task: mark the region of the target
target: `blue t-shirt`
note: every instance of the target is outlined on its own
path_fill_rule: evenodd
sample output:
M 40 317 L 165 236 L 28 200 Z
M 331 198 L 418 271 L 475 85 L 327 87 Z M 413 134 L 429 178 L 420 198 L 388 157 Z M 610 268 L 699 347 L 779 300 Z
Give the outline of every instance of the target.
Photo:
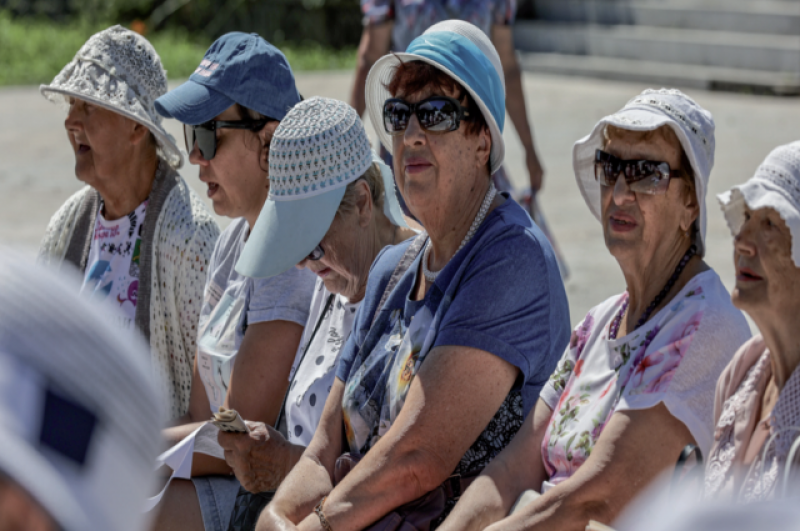
M 415 259 L 388 298 L 373 326 L 373 317 L 391 275 L 412 241 L 382 250 L 372 267 L 365 297 L 357 313 L 354 327 L 338 365 L 337 377 L 346 383 L 343 411 L 350 451 L 357 454 L 365 454 L 392 425 L 402 407 L 412 380 L 430 350 L 439 346 L 463 346 L 481 349 L 500 357 L 520 369 L 520 377 L 493 420 L 460 462 L 455 472 L 465 473 L 485 465 L 507 445 L 538 398 L 569 340 L 570 326 L 567 298 L 553 250 L 543 234 L 519 205 L 508 199 L 489 215 L 468 244 L 450 260 L 422 301 L 413 301 L 408 296 L 415 285 L 422 253 Z

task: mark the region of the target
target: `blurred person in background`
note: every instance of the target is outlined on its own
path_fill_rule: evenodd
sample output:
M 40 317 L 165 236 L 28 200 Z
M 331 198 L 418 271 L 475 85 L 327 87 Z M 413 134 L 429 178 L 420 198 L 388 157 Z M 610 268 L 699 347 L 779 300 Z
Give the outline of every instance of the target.
M 394 180 L 390 169 L 374 156 L 361 120 L 351 106 L 337 100 L 315 97 L 295 105 L 276 130 L 270 152 L 270 194 L 237 266 L 242 273 L 254 277 L 273 277 L 295 267 L 308 269 L 318 275 L 311 310 L 291 373 L 292 379 L 277 429 L 263 423 L 250 423 L 250 435 L 220 432 L 219 441 L 243 488 L 256 493 L 275 490 L 297 462 L 316 431 L 330 390 L 334 383 L 337 365 L 344 346 L 350 335 L 358 308 L 364 298 L 370 269 L 375 259 L 386 246 L 398 244 L 415 235 L 406 225 L 394 192 Z M 232 518 L 239 526 L 249 513 L 253 523 L 258 516 L 251 503 L 244 505 L 237 500 L 236 513 Z M 298 185 L 299 180 L 310 169 L 321 176 L 306 189 Z M 299 157 L 293 156 L 299 141 L 308 149 Z M 344 164 L 329 161 L 340 149 Z M 266 495 L 258 512 L 272 496 Z M 326 168 L 324 178 L 319 168 Z
M 269 279 L 252 279 L 234 270 L 269 193 L 269 154 L 273 133 L 289 110 L 301 100 L 291 68 L 282 52 L 257 35 L 234 32 L 224 35 L 211 45 L 194 74 L 183 84 L 154 102 L 159 114 L 183 122 L 190 162 L 198 167 L 200 180 L 205 184 L 216 214 L 234 219 L 216 243 L 208 267 L 208 276 L 198 324 L 198 354 L 194 365 L 189 412 L 163 433 L 171 446 L 186 438 L 222 407 L 237 410 L 243 419 L 274 425 L 286 391 L 289 373 L 307 320 L 314 287 L 313 273 L 291 268 Z M 192 480 L 174 479 L 160 505 L 156 529 L 198 529 L 226 531 L 239 484 L 225 461 L 198 452 L 193 457 Z
M 630 100 L 621 110 L 598 121 L 592 132 L 574 145 L 573 162 L 577 184 L 591 212 L 601 221 L 606 246 L 619 265 L 628 289 L 595 307 L 574 330 L 569 345 L 534 409 L 513 441 L 468 489 L 441 528 L 449 531 L 481 529 L 583 530 L 591 518 L 607 525 L 655 477 L 674 466 L 685 446 L 695 443 L 705 455 L 713 442 L 713 410 L 715 382 L 735 351 L 751 336 L 745 318 L 733 305 L 718 275 L 703 261 L 706 233 L 706 193 L 715 151 L 714 123 L 711 114 L 678 90 L 647 90 Z M 516 500 L 520 500 L 512 515 L 506 517 Z
M 141 531 L 147 522 L 141 507 L 154 485 L 152 466 L 159 448 L 161 422 L 159 389 L 152 382 L 147 345 L 138 333 L 118 330 L 113 320 L 118 317 L 112 302 L 100 303 L 77 295 L 82 279 L 67 267 L 58 275 L 55 269 L 34 265 L 5 249 L 0 249 L 0 531 Z
M 749 314 L 761 332 L 741 347 L 721 376 L 717 388 L 715 408 L 715 442 L 707 461 L 705 483 L 707 496 L 727 496 L 738 500 L 755 501 L 781 496 L 781 484 L 790 450 L 800 433 L 800 330 L 797 323 L 800 311 L 800 141 L 774 148 L 748 181 L 718 196 L 734 239 L 734 262 L 736 270 L 736 284 L 732 294 L 732 303 Z
M 531 191 L 535 194 L 542 186 L 544 172 L 536 151 L 526 109 L 520 69 L 514 49 L 512 27 L 516 14 L 517 0 L 419 0 L 411 2 L 400 0 L 361 0 L 364 27 L 358 50 L 356 74 L 350 103 L 361 116 L 365 109 L 365 92 L 367 75 L 375 62 L 389 52 L 403 52 L 412 41 L 432 25 L 448 19 L 458 19 L 466 21 L 478 27 L 491 39 L 502 63 L 506 96 L 506 108 L 518 134 L 525 152 L 525 160 Z M 511 185 L 502 167 L 493 177 L 499 190 L 511 192 Z M 390 154 L 382 147 L 381 156 L 392 167 Z M 376 129 L 381 124 L 372 124 Z
M 165 400 L 160 406 L 167 418 L 175 419 L 187 413 L 197 336 L 197 327 L 208 264 L 220 230 L 208 211 L 176 170 L 183 164 L 182 154 L 166 132 L 154 107 L 155 99 L 167 92 L 167 79 L 158 54 L 144 37 L 117 25 L 93 35 L 49 85 L 40 86 L 41 93 L 49 100 L 69 106 L 64 128 L 75 155 L 75 175 L 88 185 L 72 196 L 52 217 L 41 245 L 38 261 L 51 265 L 72 264 L 85 275 L 81 291 L 95 299 L 108 300 L 119 306 L 118 329 L 138 329 L 150 343 L 152 372 Z

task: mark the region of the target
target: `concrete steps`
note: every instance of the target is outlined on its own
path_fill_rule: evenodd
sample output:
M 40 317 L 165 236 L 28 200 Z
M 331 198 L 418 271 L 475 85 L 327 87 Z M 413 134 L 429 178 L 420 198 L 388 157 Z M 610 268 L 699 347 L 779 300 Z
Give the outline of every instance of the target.
M 639 0 L 535 0 L 537 20 L 518 20 L 515 29 L 515 46 L 525 53 L 524 67 L 530 70 L 585 75 L 615 79 L 632 79 L 695 87 L 753 91 L 780 94 L 800 94 L 800 0 Z

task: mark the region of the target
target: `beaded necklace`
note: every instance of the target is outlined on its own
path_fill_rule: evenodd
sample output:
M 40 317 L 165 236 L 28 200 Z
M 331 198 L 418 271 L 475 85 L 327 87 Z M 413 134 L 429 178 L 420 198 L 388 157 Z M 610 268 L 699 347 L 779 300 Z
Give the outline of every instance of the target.
M 497 193 L 497 191 L 493 183 L 490 182 L 490 186 L 486 194 L 479 210 L 468 231 L 454 255 L 458 253 L 469 241 L 473 236 L 483 221 L 493 200 Z M 424 251 L 422 259 L 422 271 L 425 278 L 432 283 L 435 281 L 441 270 L 434 272 L 428 269 L 429 258 L 432 247 L 432 241 L 429 239 Z
M 692 244 L 683 257 L 677 266 L 674 272 L 661 291 L 650 304 L 637 322 L 632 331 L 634 331 L 643 325 L 649 318 L 652 312 L 660 305 L 674 285 L 680 275 L 688 262 L 696 253 L 697 249 L 696 245 Z M 629 298 L 626 298 L 611 325 L 609 332 L 609 339 L 616 339 L 618 333 L 622 318 L 629 304 Z

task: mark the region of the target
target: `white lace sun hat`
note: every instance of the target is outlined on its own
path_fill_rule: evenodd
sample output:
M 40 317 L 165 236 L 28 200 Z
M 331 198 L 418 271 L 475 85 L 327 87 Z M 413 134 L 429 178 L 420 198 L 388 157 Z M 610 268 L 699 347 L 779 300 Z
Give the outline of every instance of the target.
M 269 195 L 253 228 L 236 267 L 236 271 L 248 277 L 263 278 L 275 276 L 298 264 L 319 244 L 328 231 L 349 184 L 360 178 L 374 162 L 375 158 L 361 120 L 355 110 L 346 103 L 330 98 L 314 97 L 299 103 L 289 111 L 276 129 L 271 142 L 269 157 Z M 384 164 L 381 173 L 384 185 L 384 213 L 395 226 L 405 226 L 395 192 L 394 179 Z
M 791 238 L 791 255 L 796 266 L 800 268 L 800 141 L 776 147 L 764 160 L 750 179 L 743 184 L 735 186 L 730 190 L 717 196 L 729 227 L 734 237 L 738 234 L 745 220 L 744 215 L 745 205 L 751 210 L 758 210 L 764 208 L 772 208 L 779 214 L 790 230 Z
M 714 163 L 715 141 L 715 125 L 712 115 L 678 89 L 663 89 L 658 90 L 648 89 L 632 99 L 619 111 L 600 120 L 590 134 L 576 142 L 573 149 L 573 167 L 578 186 L 588 207 L 597 219 L 601 221 L 601 196 L 600 185 L 595 178 L 594 169 L 595 150 L 603 148 L 605 128 L 610 124 L 621 129 L 636 131 L 651 131 L 667 125 L 675 132 L 692 167 L 695 177 L 695 186 L 700 212 L 697 221 L 697 238 L 698 255 L 703 256 L 705 252 L 706 224 L 706 206 L 705 202 L 710 174 Z
M 40 92 L 53 103 L 62 103 L 69 97 L 77 98 L 115 112 L 144 125 L 155 135 L 162 157 L 174 168 L 181 168 L 183 157 L 172 136 L 168 134 L 161 124 L 163 118 L 155 111 L 154 101 L 168 90 L 166 73 L 154 48 L 144 37 L 119 25 L 115 25 L 90 37 L 77 53 L 71 62 L 67 64 L 49 85 L 40 85 Z
M 464 87 L 477 104 L 489 128 L 492 141 L 490 157 L 490 170 L 493 175 L 501 166 L 506 152 L 502 135 L 505 116 L 505 91 L 504 74 L 499 56 L 490 39 L 477 26 L 461 20 L 446 20 L 432 26 L 410 43 L 406 52 L 388 54 L 379 59 L 370 70 L 366 83 L 366 105 L 370 119 L 382 144 L 393 155 L 393 140 L 383 126 L 383 103 L 392 96 L 386 87 L 392 81 L 398 64 L 407 61 L 421 61 L 436 67 Z

